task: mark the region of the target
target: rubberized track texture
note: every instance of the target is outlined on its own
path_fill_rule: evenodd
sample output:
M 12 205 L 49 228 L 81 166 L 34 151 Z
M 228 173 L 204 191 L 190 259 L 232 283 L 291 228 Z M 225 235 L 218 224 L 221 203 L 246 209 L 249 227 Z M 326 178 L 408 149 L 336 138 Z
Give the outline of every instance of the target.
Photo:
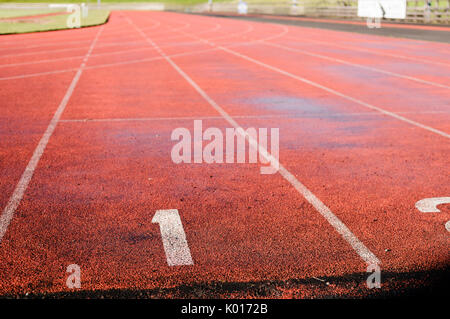
M 402 294 L 410 289 L 428 287 L 447 274 L 449 262 L 449 232 L 444 225 L 450 220 L 450 204 L 439 205 L 440 212 L 423 213 L 415 205 L 421 199 L 450 197 L 450 109 L 449 44 L 242 20 L 164 12 L 113 12 L 107 25 L 83 29 L 0 37 L 0 207 L 0 295 L 7 296 L 29 294 L 43 296 L 271 297 L 284 298 L 358 297 Z M 170 156 L 175 141 L 170 140 L 173 129 L 185 127 L 192 131 L 195 120 L 203 120 L 203 128 L 279 128 L 279 172 L 271 175 L 260 174 L 260 164 L 174 163 Z M 177 210 L 179 219 L 192 260 L 190 265 L 170 266 L 162 238 L 163 221 L 153 222 L 156 210 Z M 82 288 L 73 290 L 66 286 L 68 264 L 80 265 Z M 370 265 L 381 268 L 381 289 L 368 289 L 366 282 Z M 178 226 L 176 240 L 182 237 Z

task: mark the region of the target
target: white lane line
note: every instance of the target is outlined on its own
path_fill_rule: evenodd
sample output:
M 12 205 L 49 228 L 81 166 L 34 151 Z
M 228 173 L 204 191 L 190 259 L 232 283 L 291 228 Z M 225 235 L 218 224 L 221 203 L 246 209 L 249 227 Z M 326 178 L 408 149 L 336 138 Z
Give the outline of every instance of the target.
M 124 65 L 138 63 L 160 60 L 165 59 L 162 57 L 156 57 L 154 58 L 146 58 L 142 59 L 130 60 L 119 62 L 95 65 L 90 67 L 86 67 L 85 69 L 91 69 Z M 38 76 L 48 75 L 73 71 L 77 69 L 70 68 L 72 69 L 66 69 L 51 71 L 34 73 L 30 74 L 18 75 L 0 78 L 0 81 L 4 80 L 8 80 L 19 79 Z M 119 53 L 123 53 L 135 51 L 140 51 L 147 50 L 155 48 L 139 48 L 137 49 L 127 50 L 110 52 L 93 54 L 92 53 L 91 57 L 95 56 L 110 55 Z M 188 55 L 193 55 L 197 53 L 201 53 L 219 50 L 218 48 L 210 48 L 212 49 L 207 49 L 170 55 L 170 56 L 175 57 L 183 56 Z M 253 26 L 250 25 L 247 29 L 239 34 L 240 35 L 253 31 Z M 233 34 L 214 38 L 215 40 L 237 36 Z M 281 36 L 287 32 L 287 28 L 282 34 L 271 37 L 266 38 L 263 40 L 269 40 Z M 245 45 L 240 43 L 232 43 L 226 46 L 234 46 Z M 262 41 L 263 39 L 259 40 L 253 40 L 245 44 L 247 45 L 251 43 Z M 184 28 L 175 28 L 171 31 L 183 32 L 179 30 Z M 8 63 L 3 65 L 0 65 L 0 67 L 9 67 Z M 26 62 L 22 64 L 34 64 L 34 62 Z M 178 45 L 168 45 L 163 47 L 172 47 Z M 196 42 L 189 42 L 194 44 L 198 42 Z M 69 58 L 61 58 L 64 59 L 71 59 Z M 204 32 L 198 33 L 200 34 Z M 64 51 L 67 49 L 63 49 Z
M 0 68 L 15 67 L 17 66 L 28 65 L 52 62 L 56 62 L 64 60 L 69 60 L 81 58 L 84 58 L 84 55 L 78 55 L 80 56 L 75 56 L 65 57 L 53 59 L 49 59 L 33 61 L 17 63 L 7 64 L 2 64 L 1 63 Z M 147 46 L 148 47 L 125 50 L 124 50 L 109 52 L 93 54 L 91 54 L 91 58 L 94 57 L 110 55 L 126 53 L 133 52 L 145 51 L 154 50 L 154 49 Z
M 25 62 L 16 63 L 6 64 L 0 64 L 0 68 L 14 67 L 18 66 L 35 64 L 51 62 L 56 62 L 65 60 L 80 59 L 84 57 L 84 55 L 80 55 L 78 56 L 73 56 L 60 58 L 50 59 L 41 60 Z
M 82 50 L 88 48 L 88 46 L 82 46 L 80 47 L 74 47 L 61 49 L 49 50 L 43 50 L 31 52 L 16 53 L 3 55 L 0 55 L 0 58 L 13 57 L 30 56 L 28 55 L 44 54 L 55 53 L 78 50 Z M 106 43 L 99 45 L 96 46 L 100 48 L 118 45 L 120 45 L 119 43 L 115 42 L 109 42 L 111 43 Z M 124 42 L 123 44 L 129 45 L 136 44 L 138 43 L 134 41 L 132 42 Z M 83 41 L 83 43 L 87 42 L 89 41 Z M 61 42 L 59 45 L 61 46 Z M 146 43 L 142 43 L 140 44 L 144 44 Z
M 132 121 L 130 122 L 139 121 L 166 121 L 189 120 L 223 120 L 223 116 L 191 116 L 183 117 L 153 117 L 131 118 L 96 118 L 74 119 L 65 119 L 58 121 L 61 123 L 78 123 L 101 122 L 125 122 Z M 286 114 L 276 115 L 233 115 L 233 118 L 246 119 L 287 119 L 289 120 L 302 119 L 310 117 L 315 117 L 322 118 L 322 116 L 329 117 L 367 116 L 383 116 L 383 114 L 376 112 L 361 112 L 357 113 L 342 113 L 328 114 L 324 115 L 323 113 L 306 113 L 299 115 Z M 450 111 L 430 111 L 410 112 L 399 112 L 396 114 L 414 114 L 418 115 L 423 114 L 450 114 Z
M 80 58 L 84 58 L 84 55 L 78 55 L 80 56 L 62 57 L 64 58 L 48 59 L 40 60 L 17 63 L 5 64 L 0 64 L 0 68 L 14 67 L 16 66 L 36 64 L 50 62 L 55 62 L 64 60 L 68 60 Z M 117 51 L 92 54 L 91 53 L 91 57 L 119 54 L 123 53 L 136 52 L 151 50 L 154 50 L 154 48 L 148 47 Z M 199 34 L 207 33 L 215 31 L 219 29 L 221 25 L 218 24 L 214 29 L 208 30 L 198 33 Z M 173 45 L 167 45 L 162 47 L 176 46 L 175 44 Z M 175 37 L 181 37 L 181 34 Z M 191 43 L 196 43 L 195 41 Z
M 49 140 L 53 133 L 61 116 L 64 111 L 71 96 L 79 80 L 88 59 L 104 27 L 101 26 L 79 68 L 65 94 L 52 119 L 34 151 L 32 156 L 16 187 L 0 217 L 0 243 L 7 230 L 15 211 L 19 205 L 22 199 L 32 177 L 41 157 L 44 152 Z
M 85 46 L 81 47 L 73 48 L 68 48 L 53 50 L 47 50 L 32 52 L 30 52 L 15 54 L 1 55 L 0 58 L 11 57 L 25 56 L 29 55 L 44 54 L 60 52 L 72 51 L 77 50 L 82 50 L 88 48 Z
M 447 43 L 429 42 L 431 41 L 406 38 L 402 38 L 403 43 L 395 42 L 395 48 L 401 50 L 407 51 L 413 49 L 413 46 L 420 45 L 432 45 L 435 47 L 432 49 L 445 53 L 448 51 L 446 49 Z M 391 37 L 384 36 L 378 35 L 370 35 L 370 42 L 373 43 L 386 44 L 386 39 L 396 41 L 396 39 Z M 300 26 L 302 27 L 297 27 L 301 33 L 301 29 L 308 29 L 314 32 L 320 31 L 331 32 L 340 36 L 348 32 L 343 31 L 339 31 L 328 29 L 329 30 L 314 28 L 315 27 Z M 367 41 L 367 34 L 352 33 L 353 39 L 349 39 L 352 41 Z M 341 39 L 337 39 L 337 41 L 342 41 Z M 273 22 L 269 24 L 274 24 Z
M 198 37 L 198 34 L 194 36 L 190 33 L 182 31 L 177 31 L 183 35 L 187 35 L 197 40 L 197 42 L 186 42 L 189 43 L 194 43 L 201 42 L 209 44 L 211 41 L 215 41 L 221 39 L 233 37 L 241 37 L 246 34 L 254 30 L 254 27 L 252 23 L 247 23 L 248 26 L 246 30 L 238 33 L 233 33 L 230 35 L 212 38 L 207 40 L 202 38 Z M 245 39 L 241 40 L 246 42 L 240 42 L 228 43 L 224 46 L 228 47 L 241 46 L 251 45 L 259 42 L 272 40 L 283 36 L 288 33 L 288 27 L 281 25 L 278 26 L 282 28 L 282 32 L 265 38 L 255 39 L 248 41 Z M 167 46 L 161 44 L 160 48 L 166 48 Z
M 0 49 L 0 52 L 7 51 L 23 49 L 28 49 L 46 47 L 57 46 L 61 46 L 61 44 L 71 45 L 72 44 L 77 44 L 90 43 L 92 42 L 88 40 L 85 40 L 81 41 L 69 41 L 63 42 L 59 41 L 46 44 L 40 44 L 25 46 L 20 48 L 16 46 L 14 48 L 8 47 L 10 48 L 6 48 Z
M 440 211 L 437 207 L 438 205 L 445 204 L 450 204 L 450 197 L 436 197 L 434 198 L 427 198 L 420 200 L 416 202 L 415 207 L 420 211 L 424 213 L 431 213 L 440 212 Z
M 15 45 L 13 49 L 15 50 L 20 49 L 20 50 L 25 49 L 56 46 L 61 46 L 61 44 L 68 45 L 74 44 L 91 43 L 91 41 L 89 40 L 83 40 L 67 41 L 63 41 L 59 40 L 61 41 L 54 41 L 45 43 L 41 43 L 34 45 L 30 45 L 21 47 L 17 47 L 17 42 L 11 43 Z M 159 24 L 155 24 L 151 26 L 153 27 L 146 28 L 146 30 L 154 29 L 158 27 L 160 25 L 160 21 Z M 118 34 L 109 34 L 103 36 L 103 40 L 106 36 L 114 36 L 116 39 Z M 13 48 L 1 48 L 0 46 L 0 52 L 7 50 L 11 50 Z M 120 34 L 128 34 L 125 32 L 120 32 Z M 47 51 L 52 52 L 52 49 Z M 119 44 L 121 43 L 117 43 L 115 44 Z
M 399 120 L 434 133 L 442 136 L 450 139 L 450 134 L 436 129 L 418 122 L 414 121 L 402 116 L 373 105 L 362 101 L 337 91 L 317 83 L 283 70 L 247 56 L 239 53 L 230 49 L 223 47 L 219 47 L 224 51 L 256 64 L 268 69 L 302 82 L 318 88 L 335 95 L 360 105 L 366 108 L 372 109 L 391 117 L 395 118 Z
M 182 33 L 190 37 L 195 38 L 208 44 L 214 47 L 246 60 L 270 70 L 318 88 L 330 93 L 370 109 L 375 110 L 386 115 L 415 126 L 429 131 L 447 138 L 450 138 L 450 134 L 412 120 L 384 109 L 362 101 L 317 83 L 291 73 L 273 66 L 239 53 L 230 49 L 227 47 L 221 46 L 202 38 L 183 32 Z M 259 41 L 268 41 L 268 38 Z
M 262 44 L 294 52 L 297 52 L 306 55 L 322 59 L 340 63 L 367 70 L 392 76 L 409 80 L 441 88 L 450 89 L 450 86 L 430 81 L 425 80 L 418 78 L 397 73 L 380 69 L 378 68 L 368 66 L 359 64 L 328 56 L 320 54 L 318 54 L 303 50 L 289 47 L 288 46 L 262 41 Z
M 45 72 L 41 72 L 29 74 L 12 76 L 0 78 L 0 80 L 5 80 L 18 79 L 37 76 L 59 73 L 64 72 L 69 72 L 75 69 L 64 69 L 62 70 L 51 71 Z M 111 66 L 128 64 L 146 62 L 160 59 L 164 59 L 161 56 L 156 59 L 148 58 L 142 59 L 130 60 L 121 62 L 117 62 L 108 64 L 102 64 L 85 68 L 87 69 L 101 67 L 109 67 Z M 77 56 L 75 57 L 71 57 L 56 59 L 42 60 L 11 64 L 6 64 L 0 65 L 0 68 L 5 67 L 11 67 L 23 65 L 34 64 L 45 62 L 52 62 L 58 60 L 64 60 L 82 57 L 84 56 Z M 117 54 L 131 52 L 135 52 L 149 50 L 154 50 L 154 48 L 148 47 L 140 48 L 134 49 L 93 54 L 92 53 L 91 57 L 95 57 L 100 56 Z M 201 53 L 210 51 L 213 49 L 207 49 L 191 52 L 193 53 L 188 52 L 187 54 Z M 241 33 L 241 35 L 252 31 L 253 27 L 250 26 L 249 28 Z M 173 47 L 178 46 L 181 44 L 169 44 L 161 47 Z M 224 38 L 233 37 L 234 35 L 229 35 L 216 38 L 214 38 L 215 40 Z M 198 42 L 198 41 L 194 42 L 187 42 L 190 44 L 194 44 Z M 181 56 L 185 55 L 184 52 L 183 54 L 175 55 L 173 56 Z M 179 31 L 184 28 L 174 29 L 173 30 Z M 207 33 L 205 32 L 201 32 L 198 34 Z M 218 50 L 217 48 L 212 50 Z M 231 44 L 232 46 L 236 44 Z
M 234 33 L 218 37 L 215 37 L 210 40 L 216 40 L 228 38 L 232 38 L 237 36 L 241 36 L 250 32 L 254 30 L 254 27 L 251 25 L 249 25 L 246 30 L 241 32 L 238 34 Z M 182 42 L 178 41 L 174 43 L 170 42 L 168 43 L 170 44 L 165 44 L 160 46 L 160 48 L 168 48 L 184 46 L 195 44 L 197 44 L 201 41 L 194 41 Z M 177 31 L 181 33 L 185 31 L 183 31 L 177 30 Z M 180 35 L 176 37 L 181 37 L 184 35 Z M 201 32 L 197 34 L 201 34 L 205 32 Z M 174 32 L 176 29 L 173 29 Z M 234 44 L 236 43 L 231 43 Z
M 156 56 L 158 57 L 140 59 L 134 60 L 130 60 L 121 62 L 117 62 L 108 64 L 102 64 L 86 67 L 86 69 L 93 69 L 109 67 L 116 66 L 120 66 L 139 63 L 149 62 L 154 61 L 163 60 L 164 58 L 160 56 Z M 196 51 L 180 53 L 178 53 L 170 55 L 172 57 L 178 57 L 195 55 L 207 52 L 216 51 L 219 49 L 215 48 L 208 48 L 210 49 L 205 49 Z
M 118 54 L 133 52 L 146 51 L 155 49 L 147 47 L 143 47 L 141 48 L 130 49 L 117 51 L 107 52 L 92 54 L 91 57 L 95 57 L 102 56 Z
M 343 49 L 350 51 L 358 51 L 372 54 L 376 55 L 387 56 L 414 61 L 423 64 L 432 64 L 437 65 L 450 66 L 450 63 L 439 62 L 430 60 L 424 57 L 420 58 L 416 58 L 402 55 L 385 52 L 381 52 L 375 51 L 371 49 L 366 49 L 352 46 L 344 45 L 340 45 L 335 43 L 320 41 L 302 37 L 300 38 L 296 38 L 292 36 L 285 36 L 286 39 L 294 40 L 298 43 L 314 43 L 322 45 L 335 47 Z
M 88 70 L 92 69 L 103 68 L 133 64 L 149 62 L 153 61 L 162 60 L 165 58 L 159 56 L 152 58 L 147 58 L 134 60 L 130 60 L 119 62 L 103 64 L 99 64 L 83 68 L 84 70 Z M 26 78 L 40 76 L 49 75 L 74 71 L 78 68 L 71 68 L 69 69 L 65 69 L 52 71 L 35 73 L 29 74 L 12 76 L 0 78 L 0 81 L 5 80 L 9 80 Z M 216 51 L 220 49 L 217 48 L 210 48 L 196 51 L 174 54 L 170 56 L 177 57 L 193 55 L 200 54 L 206 52 Z
M 71 68 L 69 69 L 58 70 L 52 71 L 44 72 L 28 74 L 24 75 L 20 75 L 7 77 L 0 78 L 0 81 L 17 79 L 21 79 L 26 78 L 40 76 L 56 74 L 61 73 L 69 72 L 79 70 L 76 68 Z
M 339 218 L 334 215 L 328 207 L 324 204 L 310 191 L 293 175 L 278 162 L 278 160 L 269 153 L 254 139 L 249 135 L 244 133 L 250 145 L 258 150 L 258 152 L 270 162 L 273 167 L 278 166 L 280 174 L 316 209 L 355 251 L 368 265 L 380 264 L 380 260 L 353 234 Z M 231 117 L 202 89 L 169 57 L 144 33 L 126 16 L 127 21 L 148 41 L 183 78 L 231 125 L 239 132 L 245 132 L 235 120 Z
M 164 58 L 160 56 L 156 56 L 158 57 L 132 60 L 128 60 L 126 61 L 95 65 L 83 68 L 86 70 L 109 67 L 125 65 L 138 63 L 142 63 L 159 60 L 163 60 Z M 39 76 L 50 75 L 60 73 L 68 72 L 78 70 L 75 68 L 69 68 L 71 69 L 66 69 L 51 71 L 12 76 L 0 78 L 0 81 L 5 80 L 9 80 L 26 78 Z M 167 56 L 174 57 L 179 57 L 199 54 L 214 51 L 220 50 L 220 47 L 215 47 L 196 51 L 173 54 Z M 285 30 L 279 34 L 269 37 L 262 39 L 258 39 L 254 40 L 244 43 L 232 43 L 227 45 L 227 47 L 241 46 L 246 45 L 250 45 L 264 40 L 268 40 L 279 37 L 288 32 Z M 95 56 L 113 54 L 125 52 L 129 50 L 124 50 L 126 51 L 99 53 L 101 54 L 91 54 L 91 57 Z M 149 49 L 155 49 L 150 47 Z M 139 48 L 143 50 L 145 48 Z
M 239 32 L 239 34 L 233 33 L 231 33 L 231 34 L 218 37 L 215 37 L 211 39 L 215 41 L 217 40 L 221 40 L 227 38 L 233 38 L 237 36 L 241 36 L 248 33 L 252 32 L 254 30 L 254 26 L 250 24 L 249 24 L 246 30 Z M 193 43 L 197 43 L 198 41 L 197 42 L 193 42 Z M 160 47 L 164 47 L 166 46 L 162 46 Z M 185 31 L 181 32 L 184 33 L 184 32 Z M 198 34 L 200 34 L 199 32 Z
M 218 30 L 222 27 L 220 24 L 216 24 L 216 26 L 212 29 L 205 30 L 201 32 L 197 33 L 199 34 L 203 34 L 217 31 Z M 179 35 L 172 35 L 174 36 L 165 37 L 161 38 L 162 40 L 177 39 L 183 36 Z M 175 30 L 173 29 L 172 29 L 171 32 Z M 179 31 L 180 29 L 176 30 Z M 160 38 L 159 36 L 158 38 Z
M 32 45 L 36 43 L 47 45 L 46 44 L 60 43 L 68 38 L 75 41 L 81 42 L 85 39 L 92 38 L 92 34 L 88 34 L 84 35 L 76 36 L 67 33 L 62 36 L 59 32 L 57 35 L 63 37 L 59 39 L 54 33 L 48 35 L 50 36 L 44 40 L 41 37 L 37 39 L 31 38 L 33 39 L 20 39 L 26 44 Z M 129 34 L 129 31 L 124 31 L 124 27 L 122 26 L 113 29 L 108 29 L 108 34 L 103 34 L 103 39 L 107 37 L 116 37 L 122 34 Z M 17 40 L 13 41 L 5 42 L 0 42 L 0 48 L 7 47 L 13 45 L 17 45 Z M 63 31 L 69 32 L 67 31 L 76 31 L 89 30 L 84 28 L 82 29 L 68 29 Z M 117 30 L 122 30 L 116 33 L 111 31 Z M 16 47 L 20 49 L 24 47 Z M 16 37 L 20 35 L 15 35 Z
M 30 56 L 28 55 L 44 54 L 64 52 L 69 51 L 80 50 L 88 48 L 87 46 L 83 46 L 81 47 L 74 47 L 61 49 L 49 50 L 45 50 L 30 52 L 17 53 L 13 54 L 0 55 L 0 58 L 13 57 Z M 102 44 L 97 45 L 97 48 L 102 48 L 114 46 L 133 45 L 145 44 L 145 42 L 141 42 L 131 41 L 129 42 L 110 42 Z

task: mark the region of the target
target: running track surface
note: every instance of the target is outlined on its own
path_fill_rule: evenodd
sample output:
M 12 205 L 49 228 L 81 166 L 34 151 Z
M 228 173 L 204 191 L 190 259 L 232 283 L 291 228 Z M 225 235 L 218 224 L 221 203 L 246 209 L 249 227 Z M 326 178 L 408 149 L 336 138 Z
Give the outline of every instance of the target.
M 446 270 L 449 263 L 449 234 L 444 225 L 450 218 L 450 205 L 439 205 L 441 213 L 420 213 L 414 204 L 423 198 L 450 197 L 450 111 L 449 100 L 450 46 L 446 44 L 220 18 L 156 12 L 113 12 L 107 25 L 76 30 L 7 36 L 0 37 L 0 174 L 1 232 L 0 255 L 0 295 L 72 293 L 66 286 L 66 266 L 77 263 L 81 268 L 82 291 L 87 294 L 119 288 L 131 294 L 137 291 L 161 297 L 289 297 L 366 296 L 429 284 L 427 274 Z M 272 175 L 260 175 L 260 164 L 174 164 L 170 158 L 172 130 L 185 126 L 192 132 L 194 119 L 203 119 L 203 128 L 216 127 L 223 130 L 235 123 L 244 128 L 279 128 L 281 171 Z M 194 265 L 168 267 L 158 224 L 151 222 L 157 210 L 178 209 Z M 382 273 L 382 289 L 367 289 L 368 264 L 378 264 Z

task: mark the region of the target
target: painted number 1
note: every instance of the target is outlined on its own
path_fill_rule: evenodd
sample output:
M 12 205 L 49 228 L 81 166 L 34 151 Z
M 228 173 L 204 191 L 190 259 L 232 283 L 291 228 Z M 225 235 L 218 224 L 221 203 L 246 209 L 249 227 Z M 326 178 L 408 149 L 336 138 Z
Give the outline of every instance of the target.
M 171 209 L 167 210 L 157 210 L 152 220 L 152 223 L 159 223 L 161 235 L 168 265 L 172 266 L 193 265 L 193 261 L 190 252 L 181 220 L 177 209 Z

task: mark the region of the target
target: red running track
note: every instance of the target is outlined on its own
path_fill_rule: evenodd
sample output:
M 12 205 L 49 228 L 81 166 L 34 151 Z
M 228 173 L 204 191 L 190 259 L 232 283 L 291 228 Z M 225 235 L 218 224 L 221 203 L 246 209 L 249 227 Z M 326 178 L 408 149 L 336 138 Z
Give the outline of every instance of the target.
M 440 205 L 441 213 L 420 213 L 414 204 L 423 198 L 450 197 L 450 166 L 449 45 L 444 44 L 244 21 L 160 12 L 114 12 L 105 26 L 55 32 L 0 37 L 0 99 L 2 107 L 0 133 L 0 202 L 2 206 L 0 256 L 0 294 L 42 294 L 72 291 L 66 287 L 66 266 L 76 263 L 82 268 L 82 289 L 89 292 L 119 288 L 125 290 L 158 290 L 163 296 L 284 297 L 366 296 L 375 293 L 366 286 L 368 264 L 377 264 L 386 275 L 380 290 L 386 293 L 419 282 L 407 274 L 445 270 L 449 263 L 449 233 L 443 225 L 449 220 L 450 205 Z M 180 126 L 192 130 L 194 119 L 203 119 L 203 126 L 224 129 L 231 126 L 279 128 L 281 170 L 275 175 L 260 175 L 259 164 L 174 164 L 171 159 L 171 132 Z M 187 266 L 168 266 L 158 226 L 151 222 L 156 210 L 178 209 L 194 264 Z M 217 287 L 216 292 L 199 292 L 199 287 Z

